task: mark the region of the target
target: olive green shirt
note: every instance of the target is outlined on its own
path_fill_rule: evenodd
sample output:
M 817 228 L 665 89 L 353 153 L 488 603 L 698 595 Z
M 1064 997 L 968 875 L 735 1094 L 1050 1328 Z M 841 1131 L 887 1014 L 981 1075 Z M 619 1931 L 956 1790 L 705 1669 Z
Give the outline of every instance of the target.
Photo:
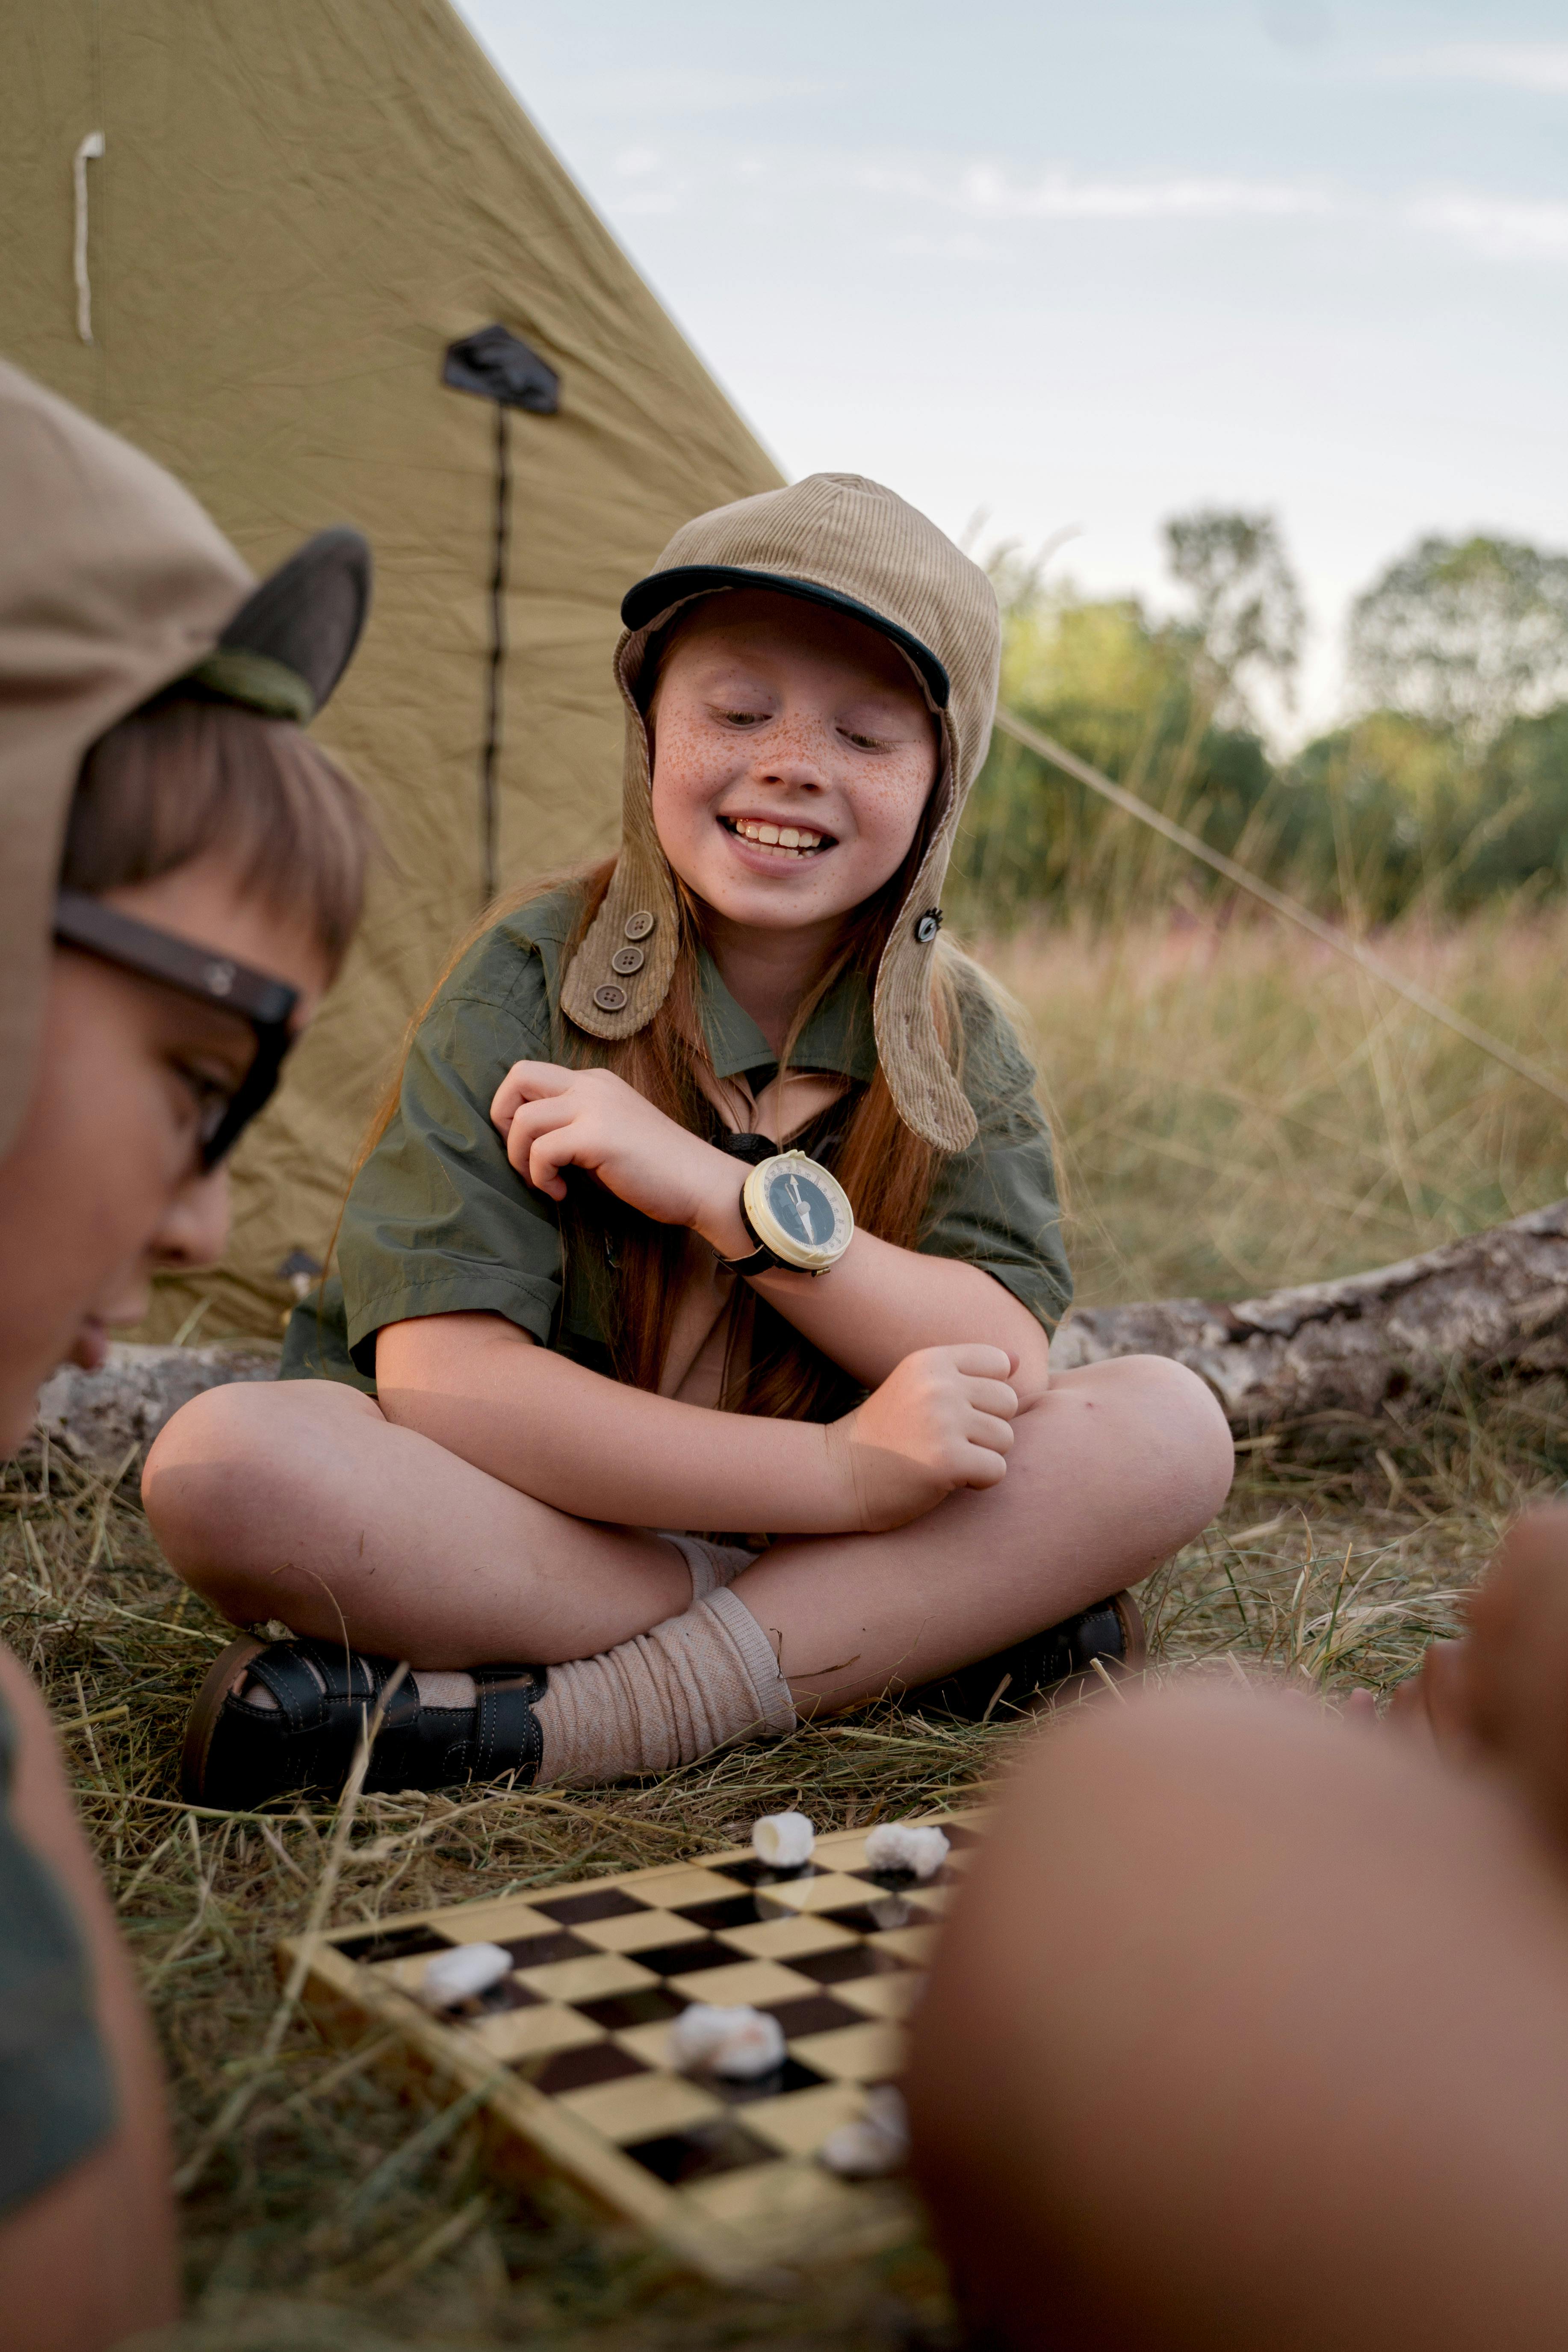
M 10 1809 L 17 1737 L 9 1710 L 0 1699 L 0 2219 L 29 2201 L 110 2137 L 118 2122 L 110 2060 L 99 2032 L 86 1937 L 54 1873 L 19 1835 Z
M 514 1171 L 488 1111 L 498 1084 L 516 1060 L 560 1061 L 559 963 L 580 903 L 574 886 L 537 898 L 499 922 L 457 966 L 415 1036 L 392 1122 L 353 1181 L 337 1245 L 340 1271 L 292 1315 L 281 1365 L 284 1377 L 327 1375 L 374 1392 L 376 1334 L 385 1325 L 445 1313 L 484 1311 L 507 1318 L 542 1344 L 605 1373 L 611 1367 L 604 1315 L 605 1287 L 563 1249 L 559 1206 Z M 1015 1033 L 987 992 L 974 982 L 961 988 L 965 1041 L 961 1076 L 979 1120 L 976 1140 L 963 1153 L 940 1158 L 919 1250 L 980 1266 L 1010 1290 L 1050 1331 L 1071 1298 L 1047 1125 L 1035 1094 L 1035 1072 Z M 810 1019 L 792 1055 L 794 1067 L 842 1074 L 858 1089 L 877 1070 L 869 993 L 855 973 L 830 992 Z M 744 1076 L 757 1092 L 777 1073 L 773 1050 L 703 953 L 700 1013 L 714 1072 L 721 1079 Z M 840 1101 L 792 1140 L 830 1166 L 846 1108 Z

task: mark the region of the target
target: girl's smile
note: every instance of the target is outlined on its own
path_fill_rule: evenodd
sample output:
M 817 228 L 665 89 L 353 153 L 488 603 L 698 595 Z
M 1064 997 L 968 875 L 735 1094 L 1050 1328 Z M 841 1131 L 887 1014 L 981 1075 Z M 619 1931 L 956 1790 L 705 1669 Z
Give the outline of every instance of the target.
M 769 819 L 722 812 L 718 820 L 743 849 L 763 852 L 761 860 L 749 860 L 754 870 L 769 871 L 783 859 L 798 860 L 817 856 L 836 845 L 832 835 L 805 823 L 790 824 L 778 813 Z
M 938 770 L 938 735 L 920 685 L 906 660 L 879 631 L 847 615 L 778 592 L 745 590 L 714 594 L 694 608 L 665 654 L 648 717 L 653 741 L 653 810 L 659 838 L 674 870 L 719 918 L 721 933 L 824 932 L 874 894 L 898 871 L 910 848 Z

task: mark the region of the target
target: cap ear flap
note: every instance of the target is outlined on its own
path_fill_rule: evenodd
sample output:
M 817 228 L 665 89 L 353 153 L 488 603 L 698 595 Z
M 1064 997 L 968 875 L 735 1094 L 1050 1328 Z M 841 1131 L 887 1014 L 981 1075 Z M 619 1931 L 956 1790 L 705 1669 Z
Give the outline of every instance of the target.
M 942 920 L 941 899 L 962 802 L 954 792 L 894 921 L 879 961 L 873 1001 L 873 1020 L 878 1054 L 894 1104 L 905 1124 L 936 1148 L 951 1154 L 969 1148 L 978 1132 L 975 1112 L 951 1069 L 938 1033 L 932 1000 L 935 954 Z M 944 766 L 952 767 L 951 728 L 943 717 Z
M 216 654 L 255 656 L 301 680 L 310 698 L 310 717 L 325 705 L 347 667 L 363 632 L 371 597 L 372 556 L 364 536 L 345 525 L 317 533 L 254 590 L 223 630 Z
M 616 650 L 614 668 L 626 710 L 626 749 L 624 767 L 622 845 L 604 902 L 563 977 L 560 1003 L 566 1018 L 589 1034 L 611 1042 L 632 1035 L 647 1025 L 664 1003 L 673 978 L 681 929 L 677 890 L 653 821 L 647 729 L 635 689 L 648 641 L 666 614 L 645 629 L 625 633 Z

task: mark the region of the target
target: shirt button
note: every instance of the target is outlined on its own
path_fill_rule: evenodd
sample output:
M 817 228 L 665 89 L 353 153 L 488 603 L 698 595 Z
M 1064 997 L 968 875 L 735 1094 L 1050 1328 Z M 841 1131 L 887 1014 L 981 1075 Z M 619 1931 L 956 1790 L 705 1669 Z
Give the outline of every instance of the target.
M 593 1001 L 598 1008 L 608 1013 L 615 1013 L 624 1009 L 627 1003 L 627 994 L 625 989 L 614 984 L 604 984 L 594 991 Z
M 645 909 L 633 912 L 627 919 L 624 927 L 625 937 L 629 940 L 637 941 L 646 939 L 656 928 L 656 916 L 651 912 Z
M 627 946 L 617 950 L 611 958 L 612 970 L 622 975 L 631 975 L 642 968 L 646 960 L 644 951 L 640 947 Z

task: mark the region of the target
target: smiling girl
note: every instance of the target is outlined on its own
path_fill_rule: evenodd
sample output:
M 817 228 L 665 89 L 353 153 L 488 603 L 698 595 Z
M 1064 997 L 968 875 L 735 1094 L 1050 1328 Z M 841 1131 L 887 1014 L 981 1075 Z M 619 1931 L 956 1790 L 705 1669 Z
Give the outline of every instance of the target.
M 1048 1337 L 1069 1297 L 1047 1131 L 1026 1054 L 983 974 L 941 938 L 940 890 L 959 815 L 989 739 L 999 655 L 998 612 L 986 577 L 913 509 L 859 477 L 823 476 L 698 518 L 626 600 L 616 670 L 627 709 L 623 845 L 614 862 L 501 916 L 458 961 L 417 1026 L 391 1108 L 348 1196 L 336 1282 L 296 1318 L 284 1369 L 305 1377 L 208 1392 L 171 1421 L 147 1462 L 146 1506 L 174 1567 L 239 1625 L 281 1617 L 297 1639 L 232 1644 L 196 1704 L 186 1756 L 187 1793 L 225 1805 L 344 1776 L 369 1698 L 408 1660 L 373 1764 L 373 1786 L 434 1786 L 472 1772 L 589 1782 L 677 1765 L 729 1740 L 942 1678 L 949 1705 L 1018 1702 L 1095 1650 L 1126 1654 L 1138 1634 L 1124 1587 L 1197 1533 L 1227 1491 L 1230 1439 L 1208 1391 L 1177 1365 L 1142 1358 L 1052 1377 Z

